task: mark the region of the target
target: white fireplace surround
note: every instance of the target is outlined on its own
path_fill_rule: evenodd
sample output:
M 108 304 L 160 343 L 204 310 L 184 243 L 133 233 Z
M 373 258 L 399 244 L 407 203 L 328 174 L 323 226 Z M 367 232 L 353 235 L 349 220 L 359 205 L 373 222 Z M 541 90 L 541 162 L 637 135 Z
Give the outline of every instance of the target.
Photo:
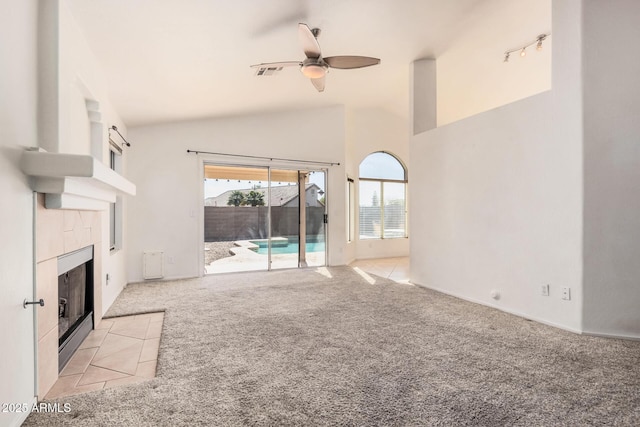
M 23 152 L 21 167 L 24 173 L 31 177 L 31 186 L 34 191 L 45 194 L 45 208 L 50 209 L 66 209 L 99 211 L 109 209 L 109 203 L 114 203 L 118 194 L 136 195 L 136 186 L 132 183 L 93 157 L 88 155 L 53 153 L 38 150 L 28 151 Z

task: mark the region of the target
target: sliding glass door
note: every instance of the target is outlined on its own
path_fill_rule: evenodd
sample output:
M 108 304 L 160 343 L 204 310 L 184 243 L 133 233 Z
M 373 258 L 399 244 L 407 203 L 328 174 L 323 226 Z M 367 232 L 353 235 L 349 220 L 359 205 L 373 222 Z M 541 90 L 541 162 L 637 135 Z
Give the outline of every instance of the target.
M 265 255 L 269 234 L 268 209 L 268 198 L 269 170 L 265 168 L 211 165 L 204 166 L 205 187 L 204 212 L 204 258 L 205 274 L 269 269 L 268 260 Z
M 204 171 L 205 182 L 204 219 L 204 258 L 205 274 L 239 271 L 274 269 L 326 265 L 325 239 L 326 171 L 311 171 L 292 169 L 278 169 L 262 167 L 229 166 L 205 164 Z
M 300 222 L 304 225 L 304 229 L 301 225 L 300 235 L 305 239 L 305 244 L 300 246 L 300 262 L 306 266 L 321 266 L 326 265 L 326 177 L 325 171 L 321 170 L 305 172 L 306 176 L 306 184 L 304 210 L 302 210 L 305 220 Z
M 294 268 L 299 266 L 298 258 L 299 246 L 299 232 L 300 218 L 299 201 L 300 185 L 299 174 L 297 170 L 286 170 L 272 169 L 271 188 L 270 186 L 271 198 L 270 210 L 271 220 L 271 269 Z

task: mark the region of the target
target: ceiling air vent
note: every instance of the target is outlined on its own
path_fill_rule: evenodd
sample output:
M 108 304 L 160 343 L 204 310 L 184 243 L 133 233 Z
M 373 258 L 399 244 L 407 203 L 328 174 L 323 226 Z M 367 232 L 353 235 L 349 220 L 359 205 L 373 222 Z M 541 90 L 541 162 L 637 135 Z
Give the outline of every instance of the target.
M 257 69 L 256 76 L 271 76 L 280 71 L 284 68 L 282 67 L 261 67 Z

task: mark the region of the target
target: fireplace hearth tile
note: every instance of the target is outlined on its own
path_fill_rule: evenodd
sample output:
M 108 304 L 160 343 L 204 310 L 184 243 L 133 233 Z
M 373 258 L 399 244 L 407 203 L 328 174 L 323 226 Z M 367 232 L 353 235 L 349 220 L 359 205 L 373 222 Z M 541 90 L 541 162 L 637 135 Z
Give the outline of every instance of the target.
M 149 323 L 149 325 L 145 338 L 146 339 L 160 338 L 161 335 L 163 322 L 161 321 L 153 321 Z
M 104 382 L 95 383 L 86 385 L 78 385 L 78 382 L 82 376 L 82 374 L 78 374 L 60 378 L 46 395 L 46 399 L 53 399 L 92 391 L 101 390 L 104 386 Z
M 109 320 L 103 319 L 95 329 L 98 330 L 107 330 L 107 331 L 113 326 L 114 322 Z
M 162 326 L 163 312 L 138 315 L 105 319 L 98 325 L 99 329 L 92 331 L 71 359 L 51 389 L 46 395 L 46 399 L 52 399 L 91 391 L 137 383 L 146 381 L 156 376 L 157 360 L 160 341 L 160 337 L 155 338 L 141 339 L 117 334 L 112 332 L 113 326 L 118 326 L 115 330 L 145 330 L 146 335 L 151 330 L 161 332 Z
M 91 365 L 90 365 L 80 379 L 77 384 L 79 386 L 98 383 L 103 383 L 103 386 L 106 381 L 122 378 L 128 376 L 127 374 L 120 372 Z
M 159 349 L 160 338 L 154 338 L 152 339 L 147 339 L 144 341 L 142 350 L 140 355 L 139 362 L 144 362 L 154 360 L 156 360 Z
M 95 348 L 78 349 L 69 361 L 63 370 L 60 374 L 60 377 L 65 376 L 84 373 L 98 350 L 96 346 Z
M 115 322 L 109 331 L 111 334 L 115 334 L 139 339 L 145 339 L 149 325 L 149 319 L 133 319 L 132 321 L 126 322 Z
M 87 337 L 80 346 L 79 349 L 83 349 L 100 347 L 108 333 L 108 329 L 96 329 L 91 331 Z
M 109 334 L 105 339 L 103 344 L 95 355 L 91 364 L 95 366 L 119 371 L 127 374 L 134 375 L 136 371 L 137 365 L 143 346 L 144 340 L 137 339 L 118 335 Z
M 149 361 L 138 363 L 138 368 L 136 372 L 136 376 L 150 379 L 155 377 L 156 375 L 157 360 L 153 360 Z

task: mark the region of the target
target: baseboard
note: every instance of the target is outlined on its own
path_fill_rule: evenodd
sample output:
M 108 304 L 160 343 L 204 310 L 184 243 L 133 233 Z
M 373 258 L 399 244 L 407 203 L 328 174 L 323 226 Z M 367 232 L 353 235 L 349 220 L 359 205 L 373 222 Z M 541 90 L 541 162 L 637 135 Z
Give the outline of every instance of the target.
M 606 333 L 588 331 L 584 331 L 583 334 L 589 336 L 606 338 L 613 339 L 619 339 L 635 341 L 640 341 L 640 335 L 626 335 Z
M 500 311 L 542 324 L 560 329 L 577 334 L 581 334 L 585 333 L 581 330 L 569 327 L 568 326 L 551 322 L 545 319 L 539 318 L 503 307 L 491 304 L 462 295 L 458 294 L 439 288 L 412 282 L 409 283 L 423 288 L 428 289 L 473 303 L 496 309 Z

